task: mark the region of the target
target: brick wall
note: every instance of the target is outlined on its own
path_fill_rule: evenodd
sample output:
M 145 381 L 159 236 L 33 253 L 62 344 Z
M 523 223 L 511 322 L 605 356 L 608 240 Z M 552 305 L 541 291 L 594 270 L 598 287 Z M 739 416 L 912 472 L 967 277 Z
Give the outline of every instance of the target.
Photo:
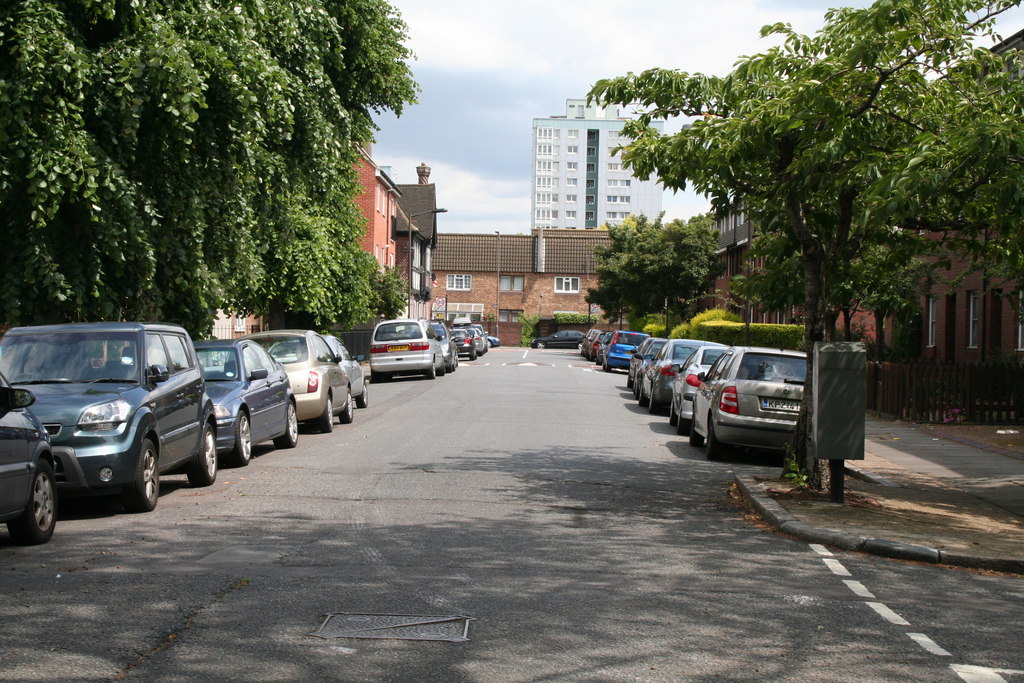
M 578 293 L 555 293 L 555 278 L 561 274 L 549 273 L 517 273 L 512 275 L 523 276 L 523 291 L 497 291 L 497 272 L 476 272 L 462 271 L 457 274 L 472 275 L 472 290 L 447 290 L 447 275 L 457 271 L 436 271 L 438 285 L 434 290 L 434 298 L 443 297 L 448 301 L 448 311 L 454 310 L 454 303 L 474 303 L 483 305 L 481 316 L 484 321 L 496 313 L 496 305 L 502 310 L 519 311 L 529 315 L 539 315 L 543 319 L 550 319 L 555 312 L 573 311 L 586 314 L 589 310 L 589 305 L 585 300 L 588 287 L 597 287 L 597 275 L 579 274 L 564 275 L 579 278 L 580 286 Z

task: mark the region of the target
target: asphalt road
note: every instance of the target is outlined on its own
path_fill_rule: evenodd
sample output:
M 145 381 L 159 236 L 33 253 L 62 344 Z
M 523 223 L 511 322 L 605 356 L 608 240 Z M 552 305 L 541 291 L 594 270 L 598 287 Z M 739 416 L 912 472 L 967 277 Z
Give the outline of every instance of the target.
M 778 472 L 777 461 L 708 462 L 659 417 L 637 407 L 621 373 L 604 374 L 571 351 L 497 349 L 444 378 L 400 380 L 372 386 L 370 407 L 328 435 L 304 429 L 297 449 L 282 452 L 263 445 L 248 468 L 222 471 L 214 487 L 190 489 L 182 476 L 167 477 L 156 512 L 131 516 L 102 501 L 66 505 L 51 543 L 34 548 L 14 547 L 0 531 L 0 681 L 752 681 L 1024 681 L 1024 580 L 830 551 L 776 535 L 748 522 L 727 491 L 734 472 Z M 467 643 L 311 637 L 329 613 L 471 616 Z

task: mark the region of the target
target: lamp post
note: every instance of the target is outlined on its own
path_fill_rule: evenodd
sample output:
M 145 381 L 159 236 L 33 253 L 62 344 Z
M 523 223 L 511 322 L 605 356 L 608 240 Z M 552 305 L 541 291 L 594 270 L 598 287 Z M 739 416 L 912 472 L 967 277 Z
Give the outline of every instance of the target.
M 413 289 L 412 283 L 413 259 L 413 250 L 412 248 L 413 238 L 412 234 L 414 225 L 412 219 L 424 215 L 446 213 L 448 209 L 442 208 L 437 208 L 430 210 L 417 213 L 407 216 L 408 224 L 407 265 L 408 291 L 407 294 L 407 315 L 412 319 L 412 311 Z
M 497 243 L 496 285 L 495 337 L 500 338 L 500 295 L 501 249 L 500 231 L 495 231 Z

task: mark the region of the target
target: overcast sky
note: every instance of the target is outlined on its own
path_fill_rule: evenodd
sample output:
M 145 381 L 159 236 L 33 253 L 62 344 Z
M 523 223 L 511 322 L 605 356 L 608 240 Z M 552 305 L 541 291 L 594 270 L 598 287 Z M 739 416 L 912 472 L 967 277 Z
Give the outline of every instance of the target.
M 484 2 L 477 0 L 391 0 L 410 28 L 408 45 L 417 56 L 411 67 L 421 90 L 418 104 L 410 106 L 402 116 L 381 115 L 373 157 L 379 165 L 393 167 L 397 183 L 417 183 L 415 169 L 422 161 L 432 168 L 431 179 L 436 185 L 439 206 L 450 212 L 437 218 L 441 232 L 528 233 L 530 225 L 531 142 L 532 118 L 565 114 L 565 99 L 584 97 L 596 80 L 657 67 L 725 75 L 739 57 L 763 51 L 774 44 L 758 36 L 762 25 L 782 21 L 807 34 L 822 26 L 824 14 L 832 5 L 867 6 L 868 0 L 718 0 L 714 2 L 659 0 L 643 3 L 604 0 Z M 689 193 L 666 193 L 663 204 L 667 219 L 686 218 L 709 209 L 703 198 Z M 1001 19 L 999 27 L 1005 38 L 1024 28 L 1024 11 L 1017 10 Z

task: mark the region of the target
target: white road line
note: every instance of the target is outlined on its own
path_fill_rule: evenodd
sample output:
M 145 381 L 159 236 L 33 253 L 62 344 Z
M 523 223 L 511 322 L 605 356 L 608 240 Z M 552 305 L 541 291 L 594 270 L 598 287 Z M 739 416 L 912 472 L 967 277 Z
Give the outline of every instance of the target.
M 851 576 L 851 574 L 839 560 L 825 558 L 823 561 L 834 574 L 842 576 Z
M 882 603 L 876 602 L 866 602 L 866 604 L 874 610 L 881 616 L 892 624 L 905 626 L 910 624 L 910 623 Z
M 870 591 L 865 588 L 861 582 L 853 580 L 844 580 L 844 584 L 854 592 L 857 596 L 865 598 L 876 598 Z
M 952 656 L 952 654 L 941 647 L 925 634 L 919 633 L 907 633 L 908 636 L 929 653 L 939 656 Z
M 820 556 L 826 556 L 830 557 L 834 554 L 824 546 L 819 544 L 810 543 L 809 545 L 812 550 Z
M 997 669 L 978 666 L 958 664 L 954 664 L 949 666 L 961 679 L 969 683 L 1005 683 L 1005 679 L 998 674 L 1003 673 L 1010 675 L 1023 675 L 1024 671 L 1004 669 Z
M 526 359 L 529 352 L 529 350 L 525 350 L 522 357 L 524 359 Z

